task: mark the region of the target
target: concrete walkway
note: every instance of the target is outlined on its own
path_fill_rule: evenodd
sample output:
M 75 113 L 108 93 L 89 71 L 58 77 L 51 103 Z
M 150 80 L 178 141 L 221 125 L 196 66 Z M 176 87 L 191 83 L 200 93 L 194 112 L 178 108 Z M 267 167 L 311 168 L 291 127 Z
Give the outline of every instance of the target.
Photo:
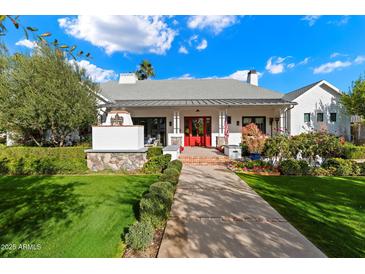
M 259 196 L 245 183 L 236 175 L 224 167 L 200 166 L 184 166 L 175 196 L 171 216 L 168 222 L 159 252 L 158 257 L 325 257 L 325 255 L 301 234 L 265 201 Z

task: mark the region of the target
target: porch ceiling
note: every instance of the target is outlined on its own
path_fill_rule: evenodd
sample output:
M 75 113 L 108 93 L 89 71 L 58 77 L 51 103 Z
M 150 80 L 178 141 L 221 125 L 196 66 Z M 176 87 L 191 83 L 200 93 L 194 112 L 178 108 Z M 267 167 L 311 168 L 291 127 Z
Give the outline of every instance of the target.
M 294 105 L 297 103 L 288 101 L 283 99 L 277 98 L 270 99 L 205 99 L 183 100 L 118 100 L 113 103 L 103 105 L 109 107 L 121 107 L 119 108 L 128 107 L 150 107 L 185 106 L 257 106 L 264 105 L 262 106 L 285 105 Z

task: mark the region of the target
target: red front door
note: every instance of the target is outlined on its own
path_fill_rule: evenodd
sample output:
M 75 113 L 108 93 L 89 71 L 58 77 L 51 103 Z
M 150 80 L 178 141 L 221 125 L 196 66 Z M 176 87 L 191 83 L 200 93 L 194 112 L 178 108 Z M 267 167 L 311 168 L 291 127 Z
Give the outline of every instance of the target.
M 210 147 L 211 145 L 211 117 L 185 117 L 184 120 L 184 142 L 185 146 L 201 146 Z

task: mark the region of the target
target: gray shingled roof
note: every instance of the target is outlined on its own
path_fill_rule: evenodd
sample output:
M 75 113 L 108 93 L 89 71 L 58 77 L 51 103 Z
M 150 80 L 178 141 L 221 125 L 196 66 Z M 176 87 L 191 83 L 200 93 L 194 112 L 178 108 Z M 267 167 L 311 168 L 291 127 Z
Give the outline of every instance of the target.
M 294 100 L 295 99 L 306 92 L 307 91 L 322 81 L 321 79 L 320 81 L 316 82 L 300 88 L 288 93 L 283 96 L 283 99 L 290 101 Z
M 273 99 L 205 99 L 183 100 L 116 100 L 115 103 L 107 104 L 103 106 L 110 107 L 139 107 L 152 106 L 156 107 L 169 106 L 215 106 L 219 105 L 230 106 L 238 106 L 271 105 L 290 105 L 294 103 L 278 98 Z
M 114 101 L 123 100 L 198 100 L 212 99 L 216 100 L 221 99 L 278 99 L 284 97 L 282 93 L 256 86 L 232 79 L 185 79 L 183 80 L 151 80 L 139 81 L 135 84 L 120 84 L 116 81 L 111 81 L 101 84 L 101 94 L 107 98 Z

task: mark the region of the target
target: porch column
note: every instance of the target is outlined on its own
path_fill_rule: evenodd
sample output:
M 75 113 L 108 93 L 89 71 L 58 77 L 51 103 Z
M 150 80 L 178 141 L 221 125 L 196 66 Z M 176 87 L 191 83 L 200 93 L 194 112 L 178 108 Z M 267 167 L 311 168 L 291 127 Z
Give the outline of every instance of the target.
M 285 132 L 285 111 L 286 110 L 282 109 L 280 111 L 279 127 L 279 133 L 282 134 Z
M 175 111 L 173 115 L 173 133 L 176 134 L 180 133 L 180 113 L 177 111 Z
M 224 128 L 225 124 L 226 114 L 224 111 L 220 111 L 219 114 L 219 121 L 218 119 L 219 125 L 219 131 L 218 129 L 219 136 L 224 136 Z

